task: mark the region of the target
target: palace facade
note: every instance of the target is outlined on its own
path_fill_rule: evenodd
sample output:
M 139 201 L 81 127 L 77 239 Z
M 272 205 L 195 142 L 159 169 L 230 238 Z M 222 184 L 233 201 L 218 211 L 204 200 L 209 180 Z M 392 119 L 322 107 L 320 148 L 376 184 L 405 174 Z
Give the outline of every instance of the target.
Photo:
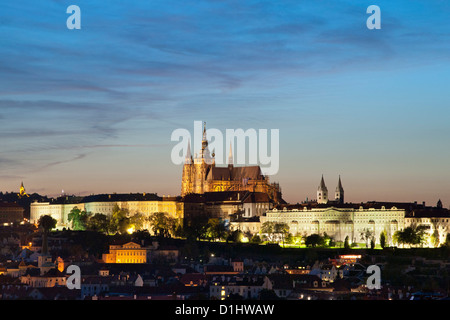
M 175 218 L 181 223 L 184 216 L 184 205 L 180 198 L 167 196 L 160 197 L 155 194 L 138 193 L 132 194 L 104 194 L 81 197 L 68 196 L 60 197 L 52 201 L 44 202 L 35 202 L 30 204 L 30 222 L 36 224 L 42 215 L 49 215 L 56 219 L 58 228 L 70 227 L 71 223 L 68 220 L 68 215 L 74 207 L 91 214 L 99 213 L 111 216 L 116 205 L 121 209 L 127 209 L 129 216 L 140 213 L 147 217 L 157 212 L 164 212 Z
M 359 204 L 351 203 L 344 203 L 344 191 L 340 176 L 336 188 L 334 200 L 330 200 L 323 176 L 322 177 L 317 192 L 317 199 L 299 204 L 283 204 L 266 211 L 260 216 L 258 221 L 250 220 L 246 222 L 233 222 L 229 225 L 231 230 L 240 230 L 245 233 L 261 235 L 261 227 L 265 222 L 284 223 L 288 226 L 290 234 L 306 237 L 313 234 L 326 234 L 338 242 L 344 242 L 348 236 L 349 243 L 368 243 L 372 238 L 378 245 L 381 232 L 385 233 L 387 246 L 394 246 L 393 237 L 395 232 L 411 226 L 419 226 L 425 230 L 426 241 L 423 246 L 434 246 L 430 236 L 434 234 L 437 238 L 438 243 L 444 243 L 450 230 L 450 210 L 443 207 L 440 199 L 436 206 L 428 206 L 424 203 L 378 202 L 373 201 Z
M 266 222 L 285 223 L 289 226 L 289 232 L 294 235 L 299 234 L 305 236 L 313 234 L 321 234 L 325 233 L 336 241 L 344 242 L 347 236 L 350 243 L 362 243 L 370 241 L 365 236 L 369 234 L 377 242 L 381 233 L 385 231 L 387 243 L 392 243 L 392 238 L 395 232 L 405 227 L 405 210 L 393 206 L 389 208 L 383 207 L 377 208 L 375 207 L 365 208 L 361 206 L 357 208 L 351 205 L 339 207 L 311 207 L 305 206 L 292 209 L 285 209 L 281 210 L 275 209 L 267 211 L 265 216 L 260 217 L 260 223 L 262 224 Z

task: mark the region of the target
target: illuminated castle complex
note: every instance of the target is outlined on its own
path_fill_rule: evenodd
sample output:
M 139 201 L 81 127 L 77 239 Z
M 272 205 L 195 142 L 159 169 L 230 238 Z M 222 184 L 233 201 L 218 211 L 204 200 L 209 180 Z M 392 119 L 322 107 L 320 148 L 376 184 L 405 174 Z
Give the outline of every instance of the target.
M 228 159 L 228 166 L 224 167 L 217 167 L 215 164 L 214 152 L 211 156 L 208 146 L 208 141 L 206 135 L 206 127 L 204 126 L 203 132 L 201 153 L 192 158 L 189 143 L 184 166 L 183 165 L 182 179 L 181 196 L 183 197 L 189 194 L 203 194 L 209 192 L 232 191 L 241 191 L 260 192 L 268 194 L 271 200 L 277 203 L 281 201 L 281 191 L 278 183 L 270 183 L 268 177 L 262 174 L 260 166 L 233 166 L 233 157 L 231 147 Z

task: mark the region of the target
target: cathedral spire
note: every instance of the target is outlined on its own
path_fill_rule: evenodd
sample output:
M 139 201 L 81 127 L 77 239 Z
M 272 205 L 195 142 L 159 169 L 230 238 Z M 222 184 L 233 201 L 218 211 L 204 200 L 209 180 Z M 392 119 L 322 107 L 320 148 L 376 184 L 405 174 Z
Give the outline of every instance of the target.
M 343 204 L 344 202 L 344 190 L 341 181 L 340 174 L 339 177 L 338 184 L 335 191 L 335 199 L 338 203 Z
M 206 122 L 204 122 L 203 132 L 202 143 L 201 157 L 199 158 L 203 159 L 201 160 L 208 164 L 212 164 L 214 160 L 211 156 L 208 146 L 208 142 L 206 132 Z
M 207 141 L 206 132 L 206 122 L 204 122 L 203 125 L 203 134 L 202 141 Z
M 189 164 L 192 163 L 192 158 L 191 151 L 190 140 L 188 140 L 187 150 L 186 152 L 185 163 Z
M 338 184 L 336 190 L 337 191 L 343 191 L 343 189 L 340 176 L 339 174 Z
M 208 142 L 206 132 L 206 122 L 204 122 L 203 132 L 202 139 L 202 157 L 204 154 L 205 148 L 206 150 L 208 146 Z
M 233 165 L 233 158 L 232 149 L 232 145 L 230 141 L 230 146 L 228 160 L 228 165 Z
M 323 174 L 322 175 L 322 176 L 320 184 L 317 191 L 317 202 L 320 204 L 324 204 L 328 203 L 328 191 L 324 181 Z
M 327 190 L 327 188 L 326 188 L 323 176 L 323 173 L 322 176 L 320 184 L 318 190 Z

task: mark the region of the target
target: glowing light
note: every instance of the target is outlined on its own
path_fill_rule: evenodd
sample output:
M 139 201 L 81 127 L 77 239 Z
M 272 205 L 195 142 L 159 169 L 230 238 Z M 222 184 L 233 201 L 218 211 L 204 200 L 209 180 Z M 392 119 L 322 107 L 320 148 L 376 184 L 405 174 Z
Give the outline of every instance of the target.
M 134 227 L 131 227 L 127 229 L 127 231 L 130 235 L 131 234 L 135 231 Z

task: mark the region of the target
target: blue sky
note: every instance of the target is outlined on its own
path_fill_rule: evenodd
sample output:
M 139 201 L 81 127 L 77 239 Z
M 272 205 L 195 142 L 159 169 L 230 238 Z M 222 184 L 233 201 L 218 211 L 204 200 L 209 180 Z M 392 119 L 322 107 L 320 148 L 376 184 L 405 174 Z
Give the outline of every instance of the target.
M 434 205 L 440 197 L 447 208 L 450 204 L 449 92 L 450 64 L 450 4 L 446 1 L 182 1 L 3 1 L 0 6 L 0 191 L 16 191 L 23 180 L 28 191 L 57 196 L 63 188 L 70 195 L 110 192 L 154 192 L 174 195 L 180 192 L 181 167 L 170 162 L 170 155 L 175 143 L 170 140 L 171 132 L 179 127 L 193 130 L 194 120 L 205 121 L 210 128 L 280 129 L 280 171 L 270 180 L 280 182 L 286 201 L 295 202 L 314 197 L 322 173 L 330 192 L 334 191 L 340 173 L 348 201 L 425 201 Z M 377 4 L 381 10 L 381 30 L 366 29 L 367 6 Z M 73 3 L 81 8 L 81 30 L 68 30 L 66 8 Z

